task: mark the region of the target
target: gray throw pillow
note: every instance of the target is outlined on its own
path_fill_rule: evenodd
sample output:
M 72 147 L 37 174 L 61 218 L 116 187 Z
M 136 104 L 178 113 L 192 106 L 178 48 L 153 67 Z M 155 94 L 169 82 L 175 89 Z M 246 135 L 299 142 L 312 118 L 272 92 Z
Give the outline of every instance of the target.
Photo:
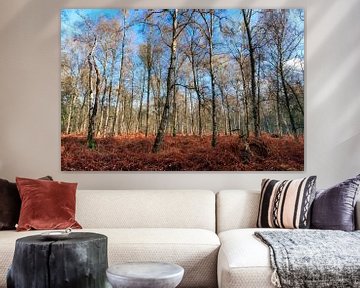
M 355 207 L 357 195 L 359 191 L 360 181 L 360 174 L 354 178 L 348 179 L 334 186 L 327 189 L 317 191 L 312 207 L 311 222 L 311 228 L 318 229 L 336 230 L 353 231 L 355 228 Z

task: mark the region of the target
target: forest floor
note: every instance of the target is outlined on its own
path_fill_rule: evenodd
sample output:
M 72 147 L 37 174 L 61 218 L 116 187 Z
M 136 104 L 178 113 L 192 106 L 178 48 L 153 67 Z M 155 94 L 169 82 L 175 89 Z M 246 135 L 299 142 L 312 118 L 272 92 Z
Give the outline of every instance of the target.
M 86 137 L 73 135 L 61 136 L 61 171 L 300 171 L 304 170 L 304 140 L 301 136 L 297 141 L 291 136 L 274 137 L 268 134 L 263 134 L 257 139 L 251 136 L 248 140 L 248 147 L 245 146 L 244 141 L 237 136 L 219 136 L 216 148 L 211 148 L 211 136 L 187 136 L 179 135 L 175 137 L 166 136 L 161 151 L 156 154 L 151 152 L 154 141 L 154 136 L 145 137 L 144 135 L 128 135 L 96 139 L 97 147 L 91 150 L 86 147 Z

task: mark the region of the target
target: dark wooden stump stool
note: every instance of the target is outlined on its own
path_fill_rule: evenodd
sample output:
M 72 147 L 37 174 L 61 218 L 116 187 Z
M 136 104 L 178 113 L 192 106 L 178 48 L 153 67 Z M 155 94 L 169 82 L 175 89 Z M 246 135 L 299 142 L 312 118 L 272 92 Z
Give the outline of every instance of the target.
M 95 233 L 79 232 L 81 233 L 70 233 L 66 239 L 58 240 L 48 240 L 40 235 L 32 236 L 21 238 L 16 241 L 15 251 L 12 265 L 8 275 L 7 284 L 7 288 L 98 288 L 105 287 L 106 283 L 106 270 L 108 266 L 107 253 L 107 236 Z

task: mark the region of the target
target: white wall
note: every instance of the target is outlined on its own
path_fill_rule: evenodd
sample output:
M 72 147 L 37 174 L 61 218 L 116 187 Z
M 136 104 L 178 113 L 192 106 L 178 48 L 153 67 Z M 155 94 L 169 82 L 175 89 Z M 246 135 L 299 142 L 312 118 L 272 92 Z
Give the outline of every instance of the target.
M 14 180 L 15 176 L 37 177 L 47 174 L 64 181 L 77 181 L 81 189 L 194 188 L 205 188 L 215 190 L 230 188 L 245 188 L 258 189 L 262 177 L 286 178 L 301 177 L 312 174 L 318 175 L 318 187 L 325 187 L 337 181 L 360 173 L 360 0 L 290 0 L 286 1 L 276 0 L 229 0 L 215 1 L 207 0 L 149 1 L 59 0 L 17 0 L 15 1 L 2 1 L 0 12 L 0 177 Z M 89 7 L 164 8 L 165 3 L 169 7 L 178 7 L 195 8 L 199 7 L 236 8 L 305 8 L 306 16 L 306 70 L 305 171 L 300 173 L 214 172 L 127 172 L 73 173 L 60 171 L 60 68 L 59 35 L 60 25 L 59 12 L 61 8 L 68 7 L 78 8 Z

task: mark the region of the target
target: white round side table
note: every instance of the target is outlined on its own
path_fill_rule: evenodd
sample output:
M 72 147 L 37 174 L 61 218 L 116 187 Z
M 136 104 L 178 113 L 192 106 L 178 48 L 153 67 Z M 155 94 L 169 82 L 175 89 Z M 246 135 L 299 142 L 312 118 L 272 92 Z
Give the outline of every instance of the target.
M 131 262 L 129 263 L 118 264 L 108 268 L 106 272 L 108 280 L 114 288 L 174 288 L 178 286 L 183 278 L 184 270 L 181 266 L 175 264 L 158 262 Z

